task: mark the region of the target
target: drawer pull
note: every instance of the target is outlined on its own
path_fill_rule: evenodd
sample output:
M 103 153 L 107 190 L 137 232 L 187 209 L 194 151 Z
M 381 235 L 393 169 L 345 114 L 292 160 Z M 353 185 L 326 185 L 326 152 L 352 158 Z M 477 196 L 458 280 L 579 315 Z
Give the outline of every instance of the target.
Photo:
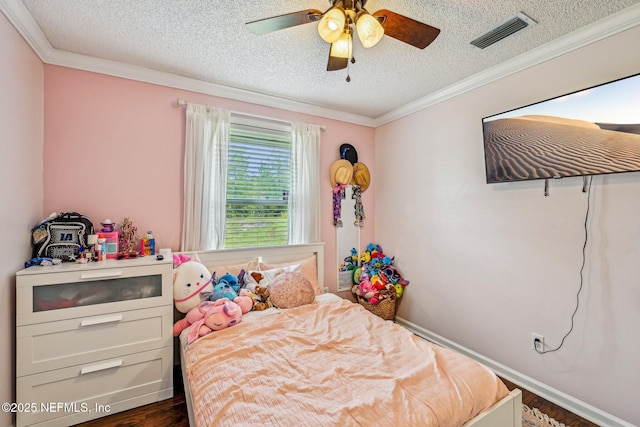
M 117 322 L 123 321 L 123 314 L 116 314 L 114 315 L 84 319 L 81 321 L 80 326 L 83 327 L 96 325 Z
M 80 275 L 80 280 L 99 279 L 104 278 L 119 277 L 123 275 L 123 272 L 119 270 L 115 270 L 111 271 L 93 272 L 88 273 L 84 273 Z
M 83 367 L 80 372 L 81 375 L 95 372 L 114 368 L 119 367 L 123 365 L 123 359 L 118 360 L 110 361 Z

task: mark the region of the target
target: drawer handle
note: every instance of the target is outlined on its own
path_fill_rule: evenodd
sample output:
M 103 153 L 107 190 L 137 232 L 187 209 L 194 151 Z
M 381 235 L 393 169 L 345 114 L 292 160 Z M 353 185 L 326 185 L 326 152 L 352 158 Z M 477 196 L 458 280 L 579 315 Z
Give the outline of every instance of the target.
M 80 326 L 83 327 L 96 325 L 117 322 L 123 321 L 123 314 L 116 314 L 114 315 L 84 319 L 81 321 Z
M 83 367 L 80 372 L 81 375 L 95 372 L 114 368 L 119 367 L 123 365 L 123 359 L 111 361 Z
M 96 279 L 105 278 L 118 277 L 123 275 L 123 272 L 119 270 L 115 270 L 111 271 L 98 272 L 84 273 L 79 276 L 81 280 Z

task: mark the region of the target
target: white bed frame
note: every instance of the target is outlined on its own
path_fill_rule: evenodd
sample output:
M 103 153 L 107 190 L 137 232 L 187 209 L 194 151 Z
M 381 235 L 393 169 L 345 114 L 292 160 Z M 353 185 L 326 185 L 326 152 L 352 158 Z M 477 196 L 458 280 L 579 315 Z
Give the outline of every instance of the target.
M 321 289 L 325 289 L 324 278 L 324 243 L 291 245 L 286 246 L 222 250 L 197 252 L 202 263 L 208 266 L 241 264 L 246 263 L 258 257 L 265 263 L 276 263 L 299 260 L 314 255 L 316 256 L 318 279 L 318 283 Z M 522 398 L 521 391 L 516 389 L 489 409 L 475 417 L 462 427 L 522 427 Z M 180 346 L 180 358 L 185 397 L 188 411 L 189 425 L 195 427 L 193 410 L 190 389 L 184 363 L 184 346 Z M 190 255 L 193 253 L 184 253 Z

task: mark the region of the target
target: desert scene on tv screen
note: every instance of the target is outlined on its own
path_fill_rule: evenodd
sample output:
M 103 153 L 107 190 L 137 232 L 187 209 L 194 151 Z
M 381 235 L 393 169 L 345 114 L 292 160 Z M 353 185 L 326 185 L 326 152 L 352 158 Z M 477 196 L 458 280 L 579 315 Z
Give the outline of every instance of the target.
M 484 119 L 483 127 L 487 182 L 493 183 L 514 181 L 640 171 L 640 75 L 621 80 Z

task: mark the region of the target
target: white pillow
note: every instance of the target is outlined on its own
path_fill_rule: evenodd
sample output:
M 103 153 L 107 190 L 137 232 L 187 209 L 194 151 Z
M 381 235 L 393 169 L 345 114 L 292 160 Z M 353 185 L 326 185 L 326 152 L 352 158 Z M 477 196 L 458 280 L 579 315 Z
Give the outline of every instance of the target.
M 261 270 L 266 270 L 283 267 L 294 264 L 300 264 L 300 272 L 309 280 L 313 287 L 317 296 L 324 293 L 318 280 L 317 261 L 315 254 L 310 256 L 299 260 L 294 260 L 290 262 L 278 263 L 267 263 L 260 261 L 257 268 Z
M 300 264 L 294 264 L 285 267 L 281 267 L 268 270 L 251 270 L 246 273 L 245 276 L 246 287 L 250 292 L 255 293 L 255 287 L 258 285 L 262 287 L 268 287 L 269 285 L 275 278 L 284 273 L 291 272 L 300 272 Z

